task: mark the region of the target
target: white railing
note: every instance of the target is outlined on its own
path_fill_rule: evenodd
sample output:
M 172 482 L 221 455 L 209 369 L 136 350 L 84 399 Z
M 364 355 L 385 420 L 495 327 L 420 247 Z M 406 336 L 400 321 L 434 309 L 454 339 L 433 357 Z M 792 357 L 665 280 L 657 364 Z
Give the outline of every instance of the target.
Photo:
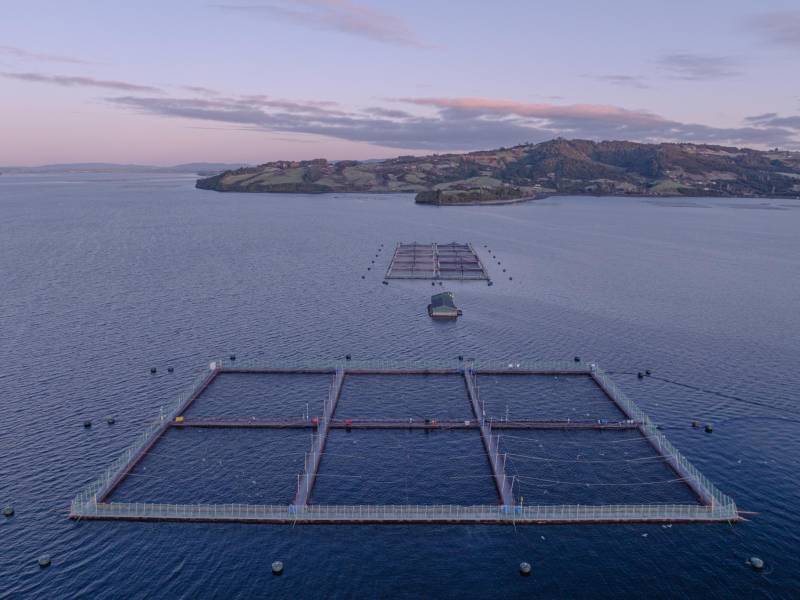
M 681 454 L 668 440 L 652 421 L 634 402 L 630 400 L 606 373 L 600 368 L 594 365 L 593 374 L 595 379 L 625 410 L 640 426 L 643 432 L 663 456 L 674 461 L 683 474 L 691 478 L 702 491 L 712 500 L 712 504 L 730 508 L 731 510 L 736 511 L 736 506 L 734 500 L 720 491 Z
M 190 397 L 195 394 L 198 390 L 213 373 L 213 368 L 211 373 L 207 371 L 197 376 L 188 391 L 182 393 L 173 401 L 167 405 L 161 407 L 159 419 L 147 425 L 145 431 L 136 436 L 134 440 L 103 472 L 98 478 L 81 491 L 73 501 L 73 505 L 77 502 L 83 504 L 90 502 L 96 502 L 98 492 L 102 491 L 126 469 L 133 458 L 146 446 L 162 427 L 165 421 L 172 421 L 179 410 Z
M 367 370 L 395 370 L 399 371 L 432 370 L 446 370 L 456 374 L 461 372 L 466 365 L 471 366 L 480 375 L 480 370 L 503 371 L 512 374 L 519 371 L 535 371 L 545 374 L 549 372 L 586 374 L 590 372 L 589 363 L 563 360 L 559 361 L 537 361 L 510 359 L 494 359 L 482 360 L 470 359 L 460 360 L 454 358 L 423 360 L 388 360 L 384 359 L 352 360 L 265 360 L 259 359 L 247 360 L 239 359 L 235 360 L 221 359 L 215 362 L 221 369 L 260 370 L 301 370 L 305 369 L 327 371 L 333 373 L 338 369 Z
M 195 520 L 223 521 L 332 522 L 384 521 L 389 522 L 419 522 L 432 521 L 505 523 L 520 522 L 627 522 L 656 521 L 684 522 L 699 521 L 736 521 L 741 517 L 727 507 L 677 504 L 643 505 L 529 505 L 512 507 L 492 505 L 467 506 L 463 505 L 314 505 L 299 507 L 282 505 L 206 504 L 190 505 L 180 504 L 126 503 L 93 503 L 74 508 L 72 518 Z
M 689 462 L 665 437 L 635 403 L 628 399 L 604 371 L 592 363 L 570 361 L 452 360 L 408 361 L 386 360 L 354 361 L 235 361 L 219 360 L 211 363 L 212 371 L 227 368 L 327 369 L 336 374 L 325 403 L 318 435 L 312 437 L 311 451 L 305 454 L 305 474 L 313 472 L 324 448 L 324 436 L 334 412 L 338 389 L 347 369 L 406 370 L 446 369 L 459 374 L 470 368 L 479 376 L 482 369 L 512 373 L 516 371 L 591 373 L 595 379 L 641 426 L 643 432 L 664 456 L 674 460 L 685 473 L 714 500 L 708 505 L 629 505 L 595 506 L 586 505 L 520 506 L 332 506 L 192 505 L 110 503 L 98 502 L 98 493 L 104 490 L 127 469 L 134 458 L 152 439 L 167 421 L 172 421 L 186 401 L 196 393 L 210 375 L 208 371 L 199 376 L 190 389 L 162 408 L 159 419 L 149 425 L 105 470 L 100 477 L 79 493 L 72 502 L 72 515 L 76 517 L 140 518 L 243 518 L 254 515 L 269 519 L 278 519 L 290 513 L 296 516 L 313 515 L 330 520 L 336 515 L 344 515 L 349 519 L 366 514 L 389 521 L 403 515 L 414 521 L 470 515 L 469 519 L 496 521 L 519 519 L 533 521 L 588 521 L 605 519 L 626 521 L 647 520 L 735 520 L 739 517 L 735 502 L 720 491 Z M 488 429 L 488 454 L 501 479 L 498 483 L 506 485 L 505 456 L 500 454 L 498 441 L 480 409 L 477 422 Z M 311 484 L 306 474 L 307 494 Z

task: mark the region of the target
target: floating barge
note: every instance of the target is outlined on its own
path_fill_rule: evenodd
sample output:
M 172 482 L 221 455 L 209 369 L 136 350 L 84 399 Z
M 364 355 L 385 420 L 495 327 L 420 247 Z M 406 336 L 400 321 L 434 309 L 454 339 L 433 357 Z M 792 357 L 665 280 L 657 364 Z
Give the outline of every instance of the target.
M 454 302 L 453 293 L 449 291 L 435 294 L 431 298 L 431 302 L 427 307 L 427 311 L 430 317 L 436 320 L 453 320 L 462 315 L 462 310 L 456 307 Z
M 453 242 L 445 244 L 432 243 L 428 244 L 414 243 L 401 243 L 397 245 L 392 259 L 385 275 L 385 279 L 463 280 L 490 281 L 488 273 L 474 249 L 470 243 L 459 243 Z
M 743 519 L 733 499 L 716 489 L 666 438 L 658 428 L 614 383 L 596 363 L 572 362 L 509 362 L 471 360 L 418 362 L 374 361 L 364 362 L 348 361 L 269 364 L 215 361 L 188 392 L 182 396 L 117 458 L 99 479 L 82 491 L 71 504 L 70 519 L 207 522 L 339 524 L 374 523 L 546 524 L 567 523 L 672 523 L 735 522 Z M 479 429 L 489 469 L 486 474 L 493 479 L 497 493 L 497 505 L 317 505 L 310 500 L 330 429 L 349 429 L 450 428 Z M 151 502 L 117 502 L 112 499 L 114 491 L 170 428 L 260 428 L 311 427 L 316 431 L 297 482 L 293 502 L 282 505 L 220 504 L 166 504 Z M 697 502 L 677 504 L 533 505 L 517 503 L 504 452 L 500 450 L 498 429 L 561 429 L 565 430 L 604 429 L 638 430 L 658 456 L 693 493 Z M 363 374 L 416 375 L 450 374 L 463 377 L 472 416 L 462 421 L 409 421 L 336 419 L 336 410 L 346 376 Z M 540 375 L 588 376 L 623 414 L 621 421 L 539 421 L 535 420 L 496 422 L 486 417 L 477 386 L 477 377 L 485 375 L 499 376 Z M 219 375 L 228 373 L 255 374 L 284 373 L 288 374 L 327 373 L 332 379 L 319 419 L 253 420 L 193 419 L 186 416 L 187 411 Z

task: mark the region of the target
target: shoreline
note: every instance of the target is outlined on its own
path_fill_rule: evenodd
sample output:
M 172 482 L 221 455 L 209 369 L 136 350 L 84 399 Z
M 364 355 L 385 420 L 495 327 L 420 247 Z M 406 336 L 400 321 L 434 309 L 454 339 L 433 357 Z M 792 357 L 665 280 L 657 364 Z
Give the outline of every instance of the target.
M 765 200 L 781 200 L 800 201 L 800 195 L 772 196 L 701 194 L 620 194 L 598 193 L 555 192 L 519 198 L 484 201 L 475 201 L 455 203 L 413 202 L 421 206 L 446 207 L 471 206 L 494 206 L 520 204 L 556 197 L 592 197 L 661 199 L 690 198 L 719 198 Z M 314 196 L 337 195 L 361 195 L 416 194 L 420 192 L 412 191 L 344 191 L 318 192 L 286 192 L 235 190 L 223 190 L 194 186 L 198 190 L 214 192 L 222 194 L 249 194 Z

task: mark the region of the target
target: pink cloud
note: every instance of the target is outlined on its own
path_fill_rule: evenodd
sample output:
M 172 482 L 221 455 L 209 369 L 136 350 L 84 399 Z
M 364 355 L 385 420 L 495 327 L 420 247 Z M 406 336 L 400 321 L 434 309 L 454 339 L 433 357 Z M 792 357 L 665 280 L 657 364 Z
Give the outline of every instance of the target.
M 547 103 L 529 103 L 507 100 L 490 99 L 477 97 L 462 97 L 458 98 L 403 98 L 399 101 L 422 106 L 429 106 L 441 109 L 449 109 L 475 113 L 497 115 L 513 115 L 538 119 L 600 119 L 630 123 L 661 123 L 665 121 L 662 117 L 646 111 L 624 109 L 617 106 L 589 104 L 559 105 Z

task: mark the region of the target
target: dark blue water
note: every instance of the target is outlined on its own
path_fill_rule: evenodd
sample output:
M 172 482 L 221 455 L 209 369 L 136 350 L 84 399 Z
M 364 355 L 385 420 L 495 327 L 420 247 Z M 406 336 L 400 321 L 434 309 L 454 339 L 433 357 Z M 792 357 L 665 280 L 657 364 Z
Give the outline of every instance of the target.
M 800 425 L 798 357 L 800 347 L 800 204 L 789 201 L 706 199 L 686 202 L 593 198 L 558 198 L 520 206 L 440 209 L 414 206 L 409 196 L 288 196 L 222 195 L 194 190 L 192 178 L 169 176 L 1 176 L 0 187 L 0 504 L 14 503 L 16 516 L 0 520 L 0 597 L 173 597 L 622 597 L 795 597 L 800 589 Z M 94 522 L 72 522 L 66 518 L 70 500 L 214 359 L 232 352 L 243 358 L 382 357 L 421 359 L 460 354 L 505 359 L 591 358 L 617 374 L 614 379 L 661 425 L 672 442 L 742 508 L 760 513 L 741 525 L 488 527 L 484 526 L 279 526 Z M 391 247 L 397 241 L 473 241 L 488 264 L 496 285 L 450 284 L 465 315 L 455 323 L 433 323 L 424 312 L 433 288 L 421 281 L 379 285 Z M 243 490 L 251 471 L 262 472 L 257 439 L 241 437 L 242 449 L 250 449 L 249 469 L 231 473 Z M 765 559 L 768 568 L 758 574 L 744 564 L 752 554 Z M 272 578 L 268 565 L 277 558 L 286 562 L 284 577 Z M 515 570 L 522 559 L 533 564 L 533 576 L 522 579 Z M 694 419 L 714 422 L 713 435 L 689 426 Z M 450 438 L 431 436 L 429 446 L 414 444 L 424 454 Z M 35 558 L 50 553 L 53 566 L 40 571 Z M 189 480 L 199 469 L 172 459 Z M 263 472 L 252 493 L 273 485 Z M 655 377 L 637 380 L 635 372 L 651 368 Z M 275 439 L 273 454 L 295 443 Z M 340 485 L 325 492 L 345 497 L 349 488 Z M 485 491 L 477 482 L 467 487 L 474 498 Z M 192 446 L 191 433 L 174 444 Z M 405 478 L 407 469 L 380 481 Z M 404 492 L 397 482 L 392 489 L 402 501 Z M 488 258 L 485 243 L 503 264 Z
M 284 374 L 223 374 L 217 376 L 211 384 L 189 408 L 184 414 L 189 419 L 231 419 L 235 420 L 260 419 L 300 419 L 306 416 L 319 416 L 322 412 L 323 401 L 327 398 L 332 377 L 319 374 L 290 375 Z
M 337 419 L 373 419 L 406 420 L 410 418 L 418 421 L 427 419 L 448 420 L 470 419 L 474 418 L 463 377 L 458 375 L 408 376 L 382 375 L 377 376 L 349 375 L 345 378 L 335 415 Z

